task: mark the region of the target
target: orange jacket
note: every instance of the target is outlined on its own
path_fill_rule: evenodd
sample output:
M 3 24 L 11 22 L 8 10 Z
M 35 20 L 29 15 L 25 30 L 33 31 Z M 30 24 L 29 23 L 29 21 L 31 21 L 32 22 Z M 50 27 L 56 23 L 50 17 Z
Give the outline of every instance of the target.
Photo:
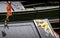
M 8 3 L 7 6 L 6 10 L 7 8 L 7 12 L 8 16 L 12 16 L 11 7 L 11 3 Z

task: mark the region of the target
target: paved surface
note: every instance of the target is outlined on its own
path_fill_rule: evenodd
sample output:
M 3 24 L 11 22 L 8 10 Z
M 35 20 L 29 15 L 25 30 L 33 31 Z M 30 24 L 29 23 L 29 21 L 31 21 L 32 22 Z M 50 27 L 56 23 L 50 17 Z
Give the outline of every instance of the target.
M 0 38 L 39 38 L 39 36 L 35 27 L 33 23 L 34 22 L 26 22 L 22 23 L 14 23 L 10 24 L 12 23 L 8 24 L 9 25 L 9 29 L 6 28 L 6 30 L 3 26 L 3 24 L 0 24 Z

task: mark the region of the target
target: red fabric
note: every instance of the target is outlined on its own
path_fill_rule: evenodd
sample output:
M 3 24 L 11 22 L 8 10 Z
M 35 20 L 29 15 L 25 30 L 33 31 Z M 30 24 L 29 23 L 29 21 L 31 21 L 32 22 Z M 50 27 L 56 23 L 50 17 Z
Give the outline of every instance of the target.
M 11 7 L 11 3 L 8 3 L 7 6 L 7 12 L 8 16 L 12 16 Z

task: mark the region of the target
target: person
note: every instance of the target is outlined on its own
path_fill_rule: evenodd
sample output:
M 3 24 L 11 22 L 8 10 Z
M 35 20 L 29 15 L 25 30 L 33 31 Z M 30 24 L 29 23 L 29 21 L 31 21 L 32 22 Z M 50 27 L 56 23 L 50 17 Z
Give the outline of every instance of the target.
M 11 1 L 10 2 L 9 0 L 6 8 L 7 12 L 5 21 L 4 26 L 7 27 L 8 27 L 8 25 L 9 17 L 12 16 L 11 7 Z

